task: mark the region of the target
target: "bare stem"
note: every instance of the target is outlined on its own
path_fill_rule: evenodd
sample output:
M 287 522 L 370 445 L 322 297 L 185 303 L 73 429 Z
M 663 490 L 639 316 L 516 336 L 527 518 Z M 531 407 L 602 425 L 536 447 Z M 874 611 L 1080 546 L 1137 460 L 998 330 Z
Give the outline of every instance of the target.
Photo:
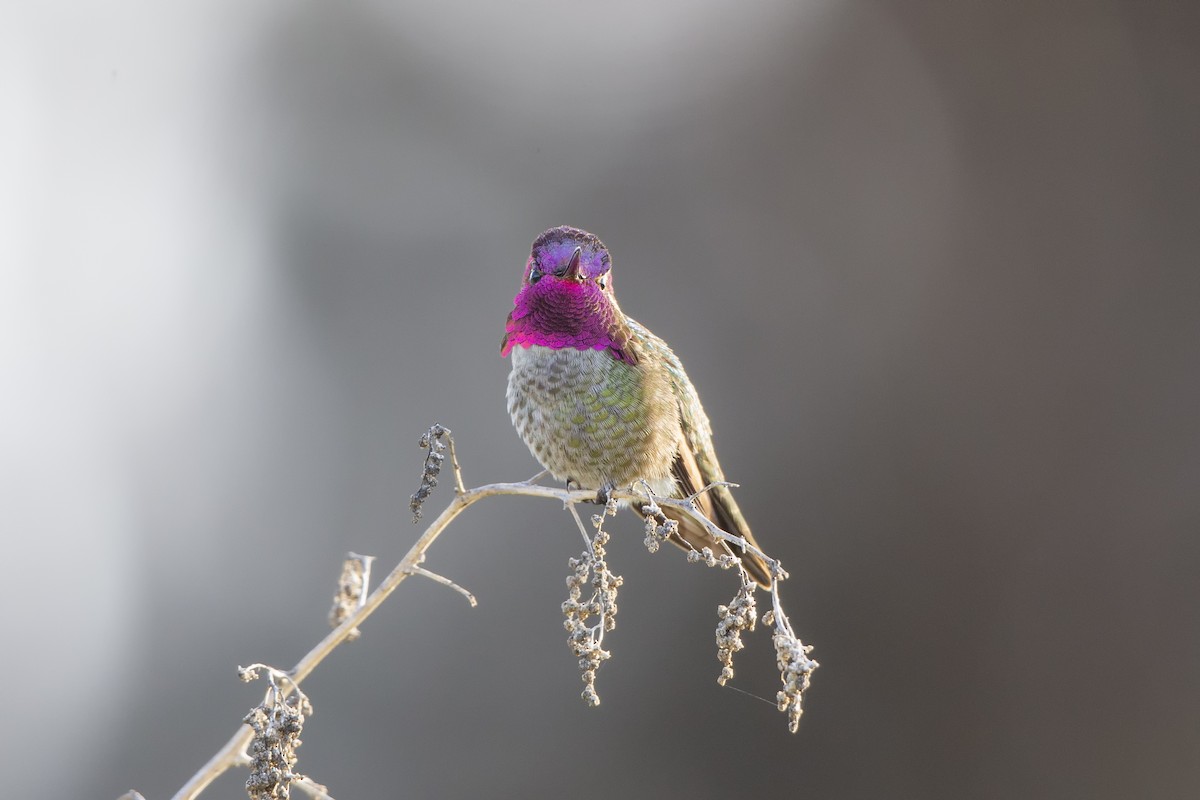
M 465 597 L 471 607 L 477 607 L 477 601 L 473 594 L 461 586 L 446 578 L 445 577 L 419 566 L 414 566 L 412 571 L 435 582 L 447 587 L 453 589 Z
M 449 430 L 446 430 L 448 445 L 455 481 L 457 494 L 461 495 L 466 492 L 462 476 L 461 468 L 457 458 L 454 442 Z
M 719 487 L 734 488 L 738 488 L 739 484 L 726 481 L 713 481 L 686 498 L 687 502 L 693 502 L 699 497 L 707 492 Z
M 335 800 L 328 793 L 328 788 L 306 777 L 301 777 L 293 781 L 292 785 L 302 791 L 306 795 L 314 800 Z
M 574 519 L 580 532 L 586 549 L 589 554 L 592 554 L 591 536 L 588 531 L 576 509 L 574 504 L 568 503 L 566 507 Z

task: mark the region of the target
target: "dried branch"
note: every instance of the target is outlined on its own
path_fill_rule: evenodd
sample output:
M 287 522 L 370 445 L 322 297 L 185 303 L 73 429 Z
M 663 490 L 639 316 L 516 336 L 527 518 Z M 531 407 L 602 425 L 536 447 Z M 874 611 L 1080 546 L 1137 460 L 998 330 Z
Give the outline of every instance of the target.
M 311 708 L 298 687 L 341 644 L 357 637 L 359 626 L 411 575 L 423 575 L 463 593 L 474 606 L 474 597 L 464 589 L 421 566 L 431 545 L 460 513 L 481 500 L 497 496 L 523 496 L 561 501 L 578 522 L 585 544 L 582 559 L 572 559 L 571 596 L 564 607 L 573 650 L 580 629 L 585 647 L 577 651 L 584 674 L 584 700 L 599 702 L 594 689 L 595 667 L 608 654 L 600 648 L 605 631 L 612 629 L 616 612 L 616 590 L 622 580 L 610 572 L 603 558 L 608 535 L 602 528 L 604 516 L 615 512 L 617 501 L 631 502 L 642 509 L 646 517 L 647 547 L 653 552 L 674 533 L 677 523 L 663 515 L 662 506 L 672 507 L 700 522 L 727 550 L 718 556 L 708 548 L 688 554 L 691 559 L 728 569 L 737 566 L 743 583 L 731 604 L 719 608 L 718 642 L 722 684 L 732 675 L 732 654 L 741 648 L 741 631 L 754 629 L 753 583 L 727 544 L 761 557 L 770 567 L 772 608 L 764 617 L 764 624 L 775 626 L 773 639 L 784 685 L 778 696 L 778 708 L 788 714 L 789 728 L 795 732 L 800 717 L 802 696 L 818 663 L 807 658 L 811 648 L 796 638 L 779 599 L 779 583 L 788 576 L 779 564 L 756 547 L 724 531 L 701 514 L 691 498 L 682 499 L 655 497 L 646 484 L 612 491 L 603 514 L 593 516 L 594 535 L 589 534 L 574 506 L 595 503 L 596 492 L 538 485 L 533 482 L 545 473 L 521 483 L 498 483 L 465 489 L 449 429 L 435 424 L 420 442 L 427 451 L 420 487 L 410 503 L 416 519 L 436 483 L 448 448 L 455 477 L 456 495 L 373 592 L 365 596 L 370 560 L 352 554 L 344 569 L 332 620 L 337 626 L 286 672 L 256 664 L 242 675 L 253 676 L 258 669 L 267 671 L 271 686 L 263 703 L 247 716 L 249 722 L 259 710 L 269 715 L 275 710 L 293 738 Z M 244 725 L 174 796 L 174 800 L 193 799 L 228 769 L 256 761 L 248 749 L 257 734 L 261 737 L 271 725 Z M 315 797 L 329 797 L 325 788 L 291 771 L 295 748 L 278 754 L 284 767 L 273 766 L 294 785 Z M 581 601 L 583 583 L 594 586 L 593 598 Z M 590 615 L 599 619 L 594 626 L 583 624 Z

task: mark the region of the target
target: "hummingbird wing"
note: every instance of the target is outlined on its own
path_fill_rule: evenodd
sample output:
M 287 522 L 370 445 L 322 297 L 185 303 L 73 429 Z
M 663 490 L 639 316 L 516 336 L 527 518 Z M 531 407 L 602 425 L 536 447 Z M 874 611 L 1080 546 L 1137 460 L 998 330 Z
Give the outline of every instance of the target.
M 655 352 L 657 362 L 665 365 L 678 406 L 681 434 L 677 453 L 672 466 L 672 475 L 678 483 L 682 497 L 691 496 L 715 482 L 725 481 L 713 446 L 711 425 L 698 396 L 679 359 L 665 342 L 635 321 L 629 320 L 630 329 L 643 348 Z M 695 502 L 701 512 L 723 531 L 743 538 L 754 547 L 758 546 L 728 486 L 716 486 L 696 496 Z M 662 513 L 678 522 L 678 545 L 688 550 L 709 547 L 717 554 L 724 552 L 721 542 L 701 524 L 685 514 L 665 507 Z M 769 588 L 771 579 L 767 565 L 760 557 L 730 544 L 731 551 L 741 558 L 743 565 L 755 581 L 765 588 Z

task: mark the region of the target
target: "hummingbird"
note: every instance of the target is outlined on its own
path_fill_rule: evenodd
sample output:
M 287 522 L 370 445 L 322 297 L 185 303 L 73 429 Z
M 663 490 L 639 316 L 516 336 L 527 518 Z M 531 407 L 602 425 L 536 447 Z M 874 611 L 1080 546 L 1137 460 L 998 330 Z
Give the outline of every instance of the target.
M 659 497 L 687 498 L 724 477 L 714 449 L 710 422 L 678 357 L 663 340 L 621 311 L 615 296 L 609 251 L 595 235 L 576 227 L 562 226 L 548 229 L 534 240 L 501 342 L 501 356 L 512 356 L 506 403 L 515 428 L 536 459 L 557 479 L 582 488 L 596 489 L 599 495 L 644 480 Z M 758 547 L 728 487 L 718 485 L 694 498 L 699 510 L 721 529 Z M 709 547 L 719 556 L 725 550 L 700 522 L 669 506 L 662 513 L 679 523 L 673 542 L 687 550 Z M 761 558 L 730 545 L 754 580 L 768 588 L 771 574 Z

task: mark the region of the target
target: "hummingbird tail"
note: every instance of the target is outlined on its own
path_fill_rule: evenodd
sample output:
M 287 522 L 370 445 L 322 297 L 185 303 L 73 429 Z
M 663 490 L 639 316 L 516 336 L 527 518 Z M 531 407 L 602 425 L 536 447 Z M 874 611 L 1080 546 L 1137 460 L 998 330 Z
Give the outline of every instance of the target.
M 757 548 L 757 544 L 728 487 L 723 485 L 712 486 L 706 491 L 699 491 L 708 484 L 690 447 L 681 447 L 672 466 L 672 474 L 677 483 L 678 496 L 693 497 L 700 512 L 724 532 L 743 538 L 749 544 Z M 723 554 L 726 543 L 713 536 L 704 525 L 682 512 L 668 507 L 663 509 L 664 514 L 678 523 L 678 531 L 671 541 L 685 550 L 699 550 L 707 546 L 717 555 Z M 764 588 L 770 588 L 771 580 L 769 567 L 762 558 L 735 545 L 727 544 L 731 552 L 741 559 L 742 565 L 753 579 Z M 715 479 L 722 479 L 718 468 Z
M 725 551 L 721 541 L 715 537 L 700 523 L 690 516 L 673 508 L 665 507 L 663 513 L 678 523 L 678 533 L 672 539 L 673 543 L 685 550 L 699 550 L 707 546 L 718 555 Z M 760 557 L 730 543 L 730 551 L 742 560 L 742 564 L 753 580 L 764 588 L 769 588 L 771 580 L 767 564 Z M 720 503 L 713 503 L 713 514 L 708 513 L 709 509 L 703 509 L 712 521 L 725 532 L 745 538 L 750 544 L 757 547 L 757 544 L 747 528 L 736 525 L 732 519 L 722 514 Z

